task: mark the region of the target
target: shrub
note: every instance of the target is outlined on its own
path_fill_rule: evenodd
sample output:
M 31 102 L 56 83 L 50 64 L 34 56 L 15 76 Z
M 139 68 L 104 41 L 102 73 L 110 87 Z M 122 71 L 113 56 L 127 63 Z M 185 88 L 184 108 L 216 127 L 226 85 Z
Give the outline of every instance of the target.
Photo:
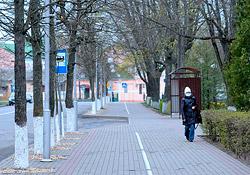
M 235 153 L 240 157 L 242 157 L 246 160 L 246 156 L 250 154 L 250 113 L 248 112 L 236 112 L 224 110 L 205 110 L 207 111 L 202 111 L 203 121 L 202 130 L 203 128 L 204 133 L 206 133 L 211 140 L 215 141 L 219 141 L 224 147 L 229 149 Z
M 162 113 L 163 100 L 164 99 L 160 99 L 159 107 L 160 109 L 160 113 Z
M 167 114 L 170 115 L 171 113 L 171 101 L 168 101 L 167 108 Z
M 213 108 L 217 110 L 220 109 L 227 109 L 227 107 L 226 103 L 220 102 L 213 102 L 212 105 L 213 103 Z

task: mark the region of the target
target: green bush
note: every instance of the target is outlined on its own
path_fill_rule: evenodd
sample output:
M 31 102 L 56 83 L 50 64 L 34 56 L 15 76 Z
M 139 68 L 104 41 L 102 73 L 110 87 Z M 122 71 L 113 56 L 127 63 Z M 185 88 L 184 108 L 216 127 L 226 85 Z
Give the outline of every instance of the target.
M 168 101 L 167 108 L 167 114 L 170 115 L 171 115 L 171 101 Z
M 160 109 L 160 113 L 162 113 L 163 100 L 164 99 L 160 99 L 159 107 Z
M 203 132 L 207 134 L 210 139 L 214 141 L 219 141 L 224 147 L 229 149 L 235 153 L 240 157 L 242 157 L 246 159 L 246 156 L 250 154 L 250 113 L 248 112 L 236 112 L 224 110 L 205 110 L 207 111 L 202 111 L 203 120 L 203 124 L 202 126 Z
M 151 102 L 152 98 L 150 98 L 149 101 L 149 105 L 151 105 Z

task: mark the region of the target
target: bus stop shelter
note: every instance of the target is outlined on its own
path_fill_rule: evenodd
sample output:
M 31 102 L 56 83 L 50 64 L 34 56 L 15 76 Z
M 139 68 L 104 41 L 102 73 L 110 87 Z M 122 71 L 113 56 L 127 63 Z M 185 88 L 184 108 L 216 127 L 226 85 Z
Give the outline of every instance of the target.
M 173 114 L 178 114 L 180 119 L 181 111 L 181 100 L 184 96 L 184 90 L 187 86 L 191 88 L 192 94 L 196 99 L 198 106 L 199 111 L 201 108 L 201 84 L 200 71 L 190 67 L 185 67 L 177 69 L 169 74 L 170 78 L 170 89 L 171 109 L 171 118 Z

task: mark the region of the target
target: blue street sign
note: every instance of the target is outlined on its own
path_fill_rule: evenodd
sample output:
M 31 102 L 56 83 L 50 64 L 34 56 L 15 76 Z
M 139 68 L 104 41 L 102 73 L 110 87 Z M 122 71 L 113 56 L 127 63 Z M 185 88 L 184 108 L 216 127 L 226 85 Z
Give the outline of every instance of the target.
M 15 85 L 11 85 L 12 92 L 13 91 L 15 91 Z
M 55 72 L 59 74 L 67 74 L 67 58 L 66 54 L 67 56 L 66 52 L 67 54 L 66 50 L 58 50 L 57 52 L 56 61 L 56 65 L 55 70 L 56 68 Z
M 127 83 L 122 83 L 122 88 L 127 88 Z
M 85 91 L 85 87 L 86 86 L 82 85 L 82 91 Z

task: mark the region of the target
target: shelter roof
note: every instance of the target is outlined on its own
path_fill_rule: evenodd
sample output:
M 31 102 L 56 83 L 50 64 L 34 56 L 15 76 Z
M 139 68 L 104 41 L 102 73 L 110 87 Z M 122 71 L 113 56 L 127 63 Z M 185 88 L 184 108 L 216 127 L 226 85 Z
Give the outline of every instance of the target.
M 200 70 L 199 72 L 197 69 L 189 67 L 181 67 L 183 68 L 179 68 L 175 70 L 170 73 L 169 74 L 169 75 L 176 74 L 200 74 Z

